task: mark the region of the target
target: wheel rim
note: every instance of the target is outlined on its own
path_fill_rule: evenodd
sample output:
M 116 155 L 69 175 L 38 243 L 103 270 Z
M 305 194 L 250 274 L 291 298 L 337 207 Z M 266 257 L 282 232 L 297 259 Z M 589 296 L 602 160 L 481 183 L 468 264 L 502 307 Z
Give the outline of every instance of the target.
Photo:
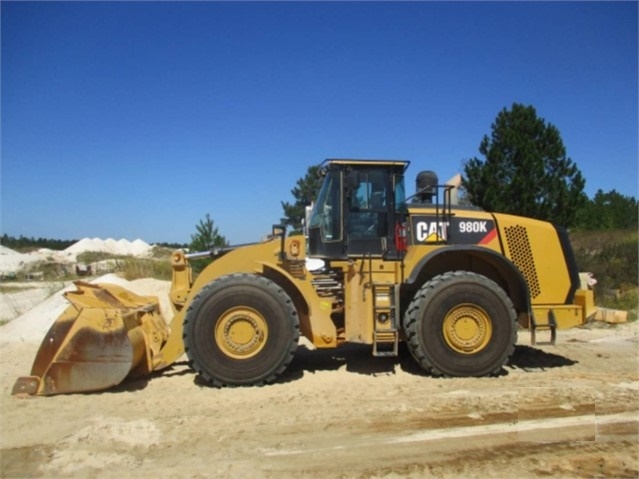
M 264 318 L 256 311 L 250 308 L 244 307 L 236 307 L 228 310 L 221 315 L 216 324 L 215 331 L 215 341 L 218 347 L 226 356 L 237 359 L 247 359 L 255 356 L 261 351 L 267 342 L 268 334 L 268 327 Z
M 473 354 L 483 350 L 490 341 L 492 334 L 492 323 L 488 314 L 479 306 L 472 304 L 461 304 L 451 309 L 446 315 L 443 322 L 443 335 L 448 345 L 455 351 L 464 354 Z

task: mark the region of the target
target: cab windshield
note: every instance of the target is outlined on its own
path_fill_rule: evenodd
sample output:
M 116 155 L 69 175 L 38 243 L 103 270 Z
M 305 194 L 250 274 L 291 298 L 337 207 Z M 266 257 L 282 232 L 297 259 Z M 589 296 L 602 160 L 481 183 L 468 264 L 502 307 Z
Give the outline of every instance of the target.
M 340 171 L 329 171 L 325 177 L 316 202 L 313 209 L 309 223 L 309 228 L 319 227 L 321 232 L 321 237 L 323 241 L 338 241 L 342 239 L 341 224 L 342 224 L 341 217 L 342 213 L 341 198 Z

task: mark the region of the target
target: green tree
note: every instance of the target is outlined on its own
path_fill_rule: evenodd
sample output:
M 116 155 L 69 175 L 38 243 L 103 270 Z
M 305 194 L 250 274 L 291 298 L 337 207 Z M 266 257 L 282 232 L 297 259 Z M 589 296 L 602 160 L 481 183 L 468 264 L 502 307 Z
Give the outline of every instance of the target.
M 296 185 L 291 191 L 291 193 L 295 199 L 295 203 L 281 202 L 285 218 L 281 218 L 281 223 L 287 226 L 291 229 L 290 234 L 298 234 L 302 232 L 302 223 L 305 217 L 305 207 L 310 205 L 316 198 L 322 183 L 322 179 L 319 174 L 319 166 L 315 165 L 308 168 L 306 175 L 302 178 L 298 179 Z
M 487 210 L 520 215 L 553 222 L 565 226 L 573 226 L 577 212 L 588 200 L 583 191 L 585 184 L 582 174 L 566 153 L 560 133 L 555 126 L 537 117 L 535 107 L 513 103 L 511 110 L 502 109 L 491 126 L 491 136 L 484 135 L 478 151 L 486 158 L 482 160 L 475 157 L 467 161 L 464 167 L 463 185 L 471 203 Z
M 196 233 L 191 235 L 191 242 L 188 249 L 192 252 L 204 252 L 213 249 L 214 247 L 227 246 L 228 242 L 224 236 L 220 235 L 218 229 L 215 225 L 208 212 L 205 217 L 196 225 Z M 191 267 L 194 274 L 199 274 L 212 260 L 211 259 L 193 259 L 189 261 Z
M 214 226 L 214 222 L 207 212 L 205 218 L 201 219 L 196 226 L 196 233 L 191 235 L 191 242 L 189 247 L 190 251 L 197 252 L 207 251 L 217 246 L 225 246 L 228 244 L 226 238 L 219 234 L 218 228 Z
M 634 197 L 626 196 L 619 193 L 614 189 L 606 193 L 599 189 L 596 193 L 593 199 L 588 201 L 579 211 L 577 215 L 577 227 L 584 230 L 595 230 L 636 229 L 639 225 L 639 203 Z

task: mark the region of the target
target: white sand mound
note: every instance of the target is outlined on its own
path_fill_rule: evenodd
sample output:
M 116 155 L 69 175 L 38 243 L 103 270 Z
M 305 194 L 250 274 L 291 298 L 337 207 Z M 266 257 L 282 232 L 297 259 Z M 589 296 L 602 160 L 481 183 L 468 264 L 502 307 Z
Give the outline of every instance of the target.
M 56 283 L 32 282 L 30 283 L 8 283 L 17 290 L 8 292 L 0 292 L 0 322 L 6 323 L 24 314 L 44 301 L 54 292 L 66 286 L 63 282 Z
M 55 320 L 66 308 L 70 303 L 64 298 L 63 293 L 75 289 L 75 285 L 70 285 L 52 295 L 41 303 L 7 324 L 0 328 L 0 341 L 5 342 L 38 342 L 42 341 L 46 333 Z
M 141 239 L 137 239 L 132 242 L 125 239 L 115 240 L 111 238 L 104 240 L 97 238 L 84 238 L 75 243 L 62 251 L 56 251 L 44 248 L 34 252 L 26 254 L 16 252 L 4 246 L 0 245 L 0 273 L 17 272 L 25 268 L 28 264 L 40 261 L 52 261 L 63 264 L 70 264 L 75 263 L 77 259 L 77 255 L 86 252 L 103 252 L 120 256 L 132 256 L 141 257 L 148 256 L 153 247 Z
M 7 256 L 20 255 L 20 253 L 15 252 L 15 251 L 0 244 L 0 256 Z
M 75 285 L 70 285 L 54 294 L 33 308 L 4 326 L 0 327 L 0 342 L 41 342 L 51 326 L 70 304 L 63 295 L 66 291 L 72 291 L 76 289 Z M 170 282 L 150 279 L 135 280 L 130 282 L 114 274 L 108 274 L 91 281 L 91 283 L 107 283 L 119 285 L 137 294 L 144 296 L 155 296 L 159 298 L 162 311 L 168 322 L 171 313 L 168 297 Z
M 0 245 L 0 272 L 4 273 L 9 272 L 15 272 L 21 269 L 30 263 L 38 260 L 38 258 L 32 255 L 19 253 L 4 246 Z
M 151 250 L 152 246 L 140 239 L 131 242 L 125 239 L 115 240 L 111 238 L 104 240 L 97 238 L 83 238 L 63 251 L 67 253 L 71 253 L 75 255 L 86 252 L 104 252 L 116 255 L 133 256 L 144 256 Z

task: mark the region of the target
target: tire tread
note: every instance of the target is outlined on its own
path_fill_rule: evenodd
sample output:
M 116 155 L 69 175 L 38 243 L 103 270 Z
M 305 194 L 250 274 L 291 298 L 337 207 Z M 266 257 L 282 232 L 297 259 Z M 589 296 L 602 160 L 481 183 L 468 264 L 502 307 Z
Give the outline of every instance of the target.
M 421 367 L 427 372 L 434 376 L 451 376 L 434 365 L 429 359 L 420 342 L 418 333 L 420 313 L 431 292 L 435 290 L 443 283 L 464 279 L 470 277 L 474 278 L 497 293 L 508 308 L 512 324 L 508 349 L 502 362 L 496 365 L 487 375 L 497 375 L 503 368 L 514 352 L 517 336 L 517 314 L 511 301 L 502 288 L 485 276 L 470 271 L 449 271 L 433 278 L 427 282 L 418 290 L 406 311 L 404 318 L 404 331 L 409 351 Z
M 234 387 L 238 385 L 222 380 L 211 375 L 189 354 L 191 347 L 191 340 L 188 333 L 188 326 L 190 322 L 196 320 L 196 312 L 212 292 L 245 280 L 252 282 L 257 286 L 277 297 L 286 305 L 293 330 L 293 337 L 291 341 L 285 358 L 276 370 L 267 377 L 244 386 L 261 386 L 272 383 L 285 371 L 292 360 L 297 349 L 300 332 L 298 315 L 291 299 L 285 291 L 276 283 L 262 276 L 245 273 L 233 273 L 219 278 L 204 286 L 196 295 L 187 310 L 184 321 L 183 336 L 185 351 L 189 359 L 188 364 L 207 385 L 215 387 Z

